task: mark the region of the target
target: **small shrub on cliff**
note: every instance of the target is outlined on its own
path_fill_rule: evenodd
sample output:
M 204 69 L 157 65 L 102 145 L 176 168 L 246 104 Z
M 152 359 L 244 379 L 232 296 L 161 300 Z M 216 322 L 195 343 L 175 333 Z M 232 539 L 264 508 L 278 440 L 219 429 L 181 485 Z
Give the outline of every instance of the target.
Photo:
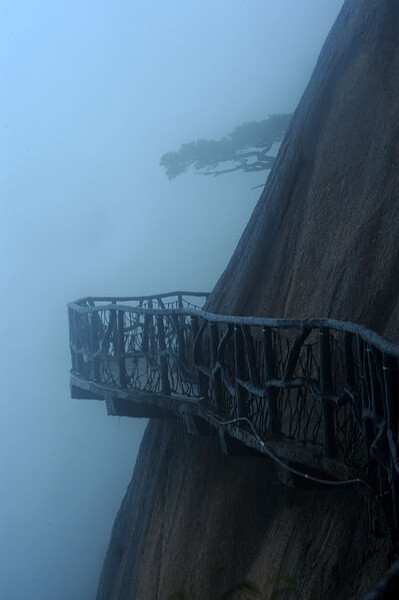
M 272 595 L 270 596 L 270 600 L 278 600 L 282 599 L 286 600 L 290 599 L 295 600 L 300 600 L 300 596 L 299 592 L 297 588 L 297 583 L 295 579 L 291 577 L 282 575 L 276 578 L 276 583 L 279 584 L 279 588 L 273 591 Z
M 219 600 L 233 600 L 238 592 L 247 592 L 252 598 L 255 596 L 260 596 L 260 591 L 254 583 L 248 580 L 245 580 L 230 587 L 225 591 L 220 593 Z M 211 587 L 214 589 L 220 587 L 222 576 L 226 568 L 225 566 L 220 566 L 215 569 L 210 578 Z M 168 597 L 168 600 L 190 600 L 185 590 L 180 589 Z M 246 597 L 250 600 L 249 596 Z
M 273 591 L 269 600 L 300 600 L 300 594 L 297 588 L 297 583 L 294 578 L 282 575 L 276 578 L 276 584 L 279 587 Z M 233 600 L 237 592 L 247 592 L 252 598 L 255 596 L 260 597 L 261 593 L 258 587 L 252 581 L 245 580 L 230 587 L 219 596 L 220 600 Z M 218 587 L 220 583 L 221 577 L 226 567 L 220 567 L 215 570 L 211 577 L 211 583 L 212 587 Z M 178 590 L 168 597 L 168 600 L 191 600 L 184 590 Z M 245 600 L 250 600 L 248 595 Z M 262 597 L 266 599 L 267 596 Z

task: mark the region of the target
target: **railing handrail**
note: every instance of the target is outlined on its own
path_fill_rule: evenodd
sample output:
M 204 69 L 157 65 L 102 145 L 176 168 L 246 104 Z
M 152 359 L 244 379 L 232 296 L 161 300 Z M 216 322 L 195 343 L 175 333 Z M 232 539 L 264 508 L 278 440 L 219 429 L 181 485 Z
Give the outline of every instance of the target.
M 199 297 L 207 298 L 209 296 L 209 292 L 203 292 L 195 291 L 195 292 L 179 290 L 165 293 L 153 294 L 138 296 L 87 296 L 68 303 L 68 307 L 72 308 L 76 306 L 79 307 L 81 303 L 93 301 L 94 302 L 112 302 L 119 301 L 123 302 L 136 301 L 142 301 L 156 299 L 154 300 L 180 296 Z
M 136 306 L 130 306 L 119 302 L 161 299 L 181 295 L 192 297 L 206 297 L 210 294 L 198 292 L 179 292 L 147 296 L 125 297 L 87 297 L 68 303 L 68 308 L 80 314 L 88 314 L 106 310 L 115 311 L 132 312 L 143 315 L 148 314 L 163 316 L 198 316 L 212 323 L 222 323 L 236 325 L 245 325 L 257 327 L 268 327 L 284 329 L 307 329 L 324 328 L 358 335 L 365 341 L 371 344 L 384 353 L 399 359 L 399 344 L 391 341 L 381 336 L 374 331 L 361 324 L 329 318 L 281 318 L 227 315 L 213 313 L 197 308 L 163 308 L 159 307 L 147 308 Z M 82 302 L 110 301 L 113 303 L 97 306 L 81 306 Z

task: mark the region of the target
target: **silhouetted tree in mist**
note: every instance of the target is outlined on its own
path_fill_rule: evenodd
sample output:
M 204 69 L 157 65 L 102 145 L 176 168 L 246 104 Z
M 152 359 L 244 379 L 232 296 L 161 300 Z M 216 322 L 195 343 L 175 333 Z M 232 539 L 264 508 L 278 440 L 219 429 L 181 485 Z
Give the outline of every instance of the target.
M 267 120 L 248 122 L 236 127 L 231 133 L 219 140 L 210 140 L 202 139 L 181 145 L 180 150 L 167 152 L 161 158 L 160 163 L 166 170 L 167 178 L 172 179 L 186 172 L 189 167 L 193 166 L 196 171 L 206 175 L 214 176 L 239 170 L 247 172 L 262 171 L 271 168 L 274 158 L 268 154 L 273 144 L 282 140 L 287 129 L 291 114 L 286 114 L 269 115 Z M 224 168 L 218 169 L 219 164 L 232 162 Z

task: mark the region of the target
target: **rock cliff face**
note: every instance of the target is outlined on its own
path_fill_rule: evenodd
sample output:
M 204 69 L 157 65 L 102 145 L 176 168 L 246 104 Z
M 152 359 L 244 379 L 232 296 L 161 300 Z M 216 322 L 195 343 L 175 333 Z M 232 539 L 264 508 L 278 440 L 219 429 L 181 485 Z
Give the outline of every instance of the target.
M 309 84 L 295 113 L 266 186 L 227 268 L 217 284 L 209 301 L 209 310 L 226 313 L 305 317 L 309 316 L 332 317 L 359 322 L 394 339 L 399 339 L 399 246 L 397 242 L 399 229 L 399 4 L 394 0 L 347 0 L 326 41 Z
M 148 427 L 142 443 L 133 478 L 116 519 L 99 586 L 97 599 L 140 600 L 165 600 L 174 592 L 184 589 L 192 600 L 210 600 L 221 596 L 215 593 L 247 578 L 257 583 L 263 592 L 262 598 L 269 599 L 272 591 L 284 585 L 277 577 L 292 577 L 303 599 L 344 600 L 360 598 L 385 570 L 387 545 L 384 539 L 376 540 L 372 538 L 368 497 L 355 489 L 345 489 L 286 487 L 280 484 L 272 464 L 265 458 L 225 456 L 220 450 L 217 438 L 199 438 L 187 435 L 172 421 L 165 423 L 153 421 Z M 212 584 L 212 576 L 219 567 L 225 567 L 220 588 Z
M 347 0 L 324 46 L 313 75 L 297 109 L 264 190 L 230 262 L 208 300 L 207 308 L 215 312 L 275 316 L 328 316 L 360 322 L 395 340 L 399 339 L 399 242 L 399 3 L 395 0 Z M 287 488 L 280 484 L 272 464 L 265 458 L 224 456 L 214 436 L 199 438 L 186 435 L 176 421 L 151 422 L 144 437 L 131 484 L 116 519 L 99 586 L 98 600 L 162 600 L 183 587 L 193 600 L 217 597 L 212 575 L 218 567 L 224 567 L 220 589 L 248 577 L 257 583 L 267 599 L 282 584 L 278 576 L 292 576 L 303 599 L 349 600 L 361 597 L 387 567 L 388 540 L 372 536 L 373 508 L 367 495 L 359 489 Z

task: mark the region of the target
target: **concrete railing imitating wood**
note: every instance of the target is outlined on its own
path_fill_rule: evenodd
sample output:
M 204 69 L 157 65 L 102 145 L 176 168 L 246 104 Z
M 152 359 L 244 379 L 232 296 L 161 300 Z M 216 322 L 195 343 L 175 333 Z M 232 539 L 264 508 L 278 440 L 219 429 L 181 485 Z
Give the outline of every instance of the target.
M 223 446 L 232 448 L 237 440 L 246 447 L 263 452 L 265 448 L 278 460 L 314 468 L 332 478 L 368 482 L 381 497 L 393 528 L 398 530 L 399 520 L 397 501 L 399 474 L 398 444 L 399 424 L 399 386 L 398 369 L 399 347 L 360 325 L 329 319 L 279 319 L 217 315 L 201 310 L 207 294 L 188 292 L 176 292 L 145 297 L 103 298 L 84 298 L 68 305 L 71 355 L 72 359 L 71 388 L 73 397 L 105 399 L 109 413 L 151 417 L 180 414 L 188 427 L 201 432 L 209 429 L 218 431 Z

